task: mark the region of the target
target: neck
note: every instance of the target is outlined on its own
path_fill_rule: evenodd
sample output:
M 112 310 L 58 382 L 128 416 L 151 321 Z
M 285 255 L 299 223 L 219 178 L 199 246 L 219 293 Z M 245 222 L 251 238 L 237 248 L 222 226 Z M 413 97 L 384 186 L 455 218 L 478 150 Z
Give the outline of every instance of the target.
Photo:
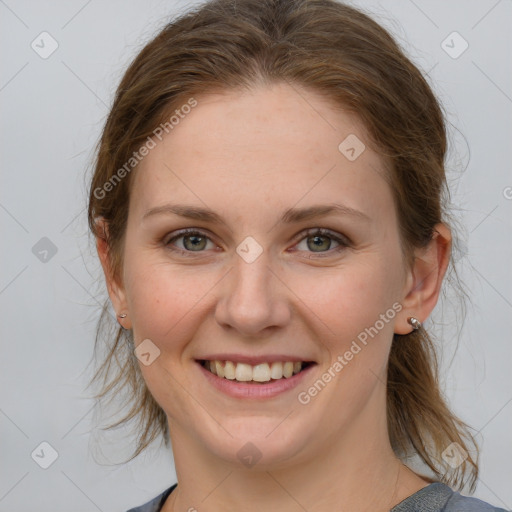
M 387 435 L 387 428 L 375 429 L 375 424 L 366 423 L 372 427 L 365 429 L 360 425 L 356 425 L 348 432 L 334 436 L 332 440 L 323 444 L 323 449 L 295 459 L 287 465 L 281 465 L 277 468 L 258 468 L 257 464 L 250 468 L 236 466 L 205 452 L 188 434 L 175 425 L 171 428 L 176 471 L 179 483 L 165 504 L 162 512 L 181 512 L 206 509 L 210 512 L 230 510 L 259 511 L 264 509 L 288 512 L 303 510 L 310 512 L 322 512 L 334 510 L 349 510 L 353 512 L 388 512 L 394 506 L 429 483 L 404 466 L 392 451 Z M 375 432 L 383 432 L 386 436 L 376 437 Z

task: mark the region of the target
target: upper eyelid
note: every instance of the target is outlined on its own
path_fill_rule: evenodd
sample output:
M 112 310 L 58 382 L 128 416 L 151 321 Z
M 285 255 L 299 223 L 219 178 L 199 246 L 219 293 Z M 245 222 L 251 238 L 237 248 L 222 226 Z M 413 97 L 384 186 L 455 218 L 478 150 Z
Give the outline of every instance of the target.
M 300 231 L 292 240 L 296 243 L 301 241 L 308 236 L 320 235 L 321 236 L 329 236 L 334 239 L 339 243 L 341 242 L 347 245 L 351 244 L 351 240 L 345 235 L 327 228 L 315 227 L 311 228 L 307 228 Z M 206 230 L 202 228 L 185 228 L 176 234 L 168 239 L 165 243 L 167 246 L 171 242 L 185 236 L 190 236 L 195 234 L 203 236 L 212 242 L 216 243 L 213 236 Z M 186 252 L 194 253 L 196 251 L 184 251 Z M 179 248 L 176 250 L 185 250 Z

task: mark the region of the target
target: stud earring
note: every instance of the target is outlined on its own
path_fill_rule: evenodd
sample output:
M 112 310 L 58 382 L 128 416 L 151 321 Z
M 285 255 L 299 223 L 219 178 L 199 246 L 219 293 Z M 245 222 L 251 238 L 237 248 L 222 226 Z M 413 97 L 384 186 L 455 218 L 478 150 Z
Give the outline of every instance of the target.
M 127 317 L 127 315 L 128 314 L 124 313 L 116 316 L 118 316 L 118 317 L 123 319 Z
M 422 325 L 420 321 L 414 317 L 409 317 L 407 320 L 409 324 L 413 327 L 414 330 L 418 330 Z

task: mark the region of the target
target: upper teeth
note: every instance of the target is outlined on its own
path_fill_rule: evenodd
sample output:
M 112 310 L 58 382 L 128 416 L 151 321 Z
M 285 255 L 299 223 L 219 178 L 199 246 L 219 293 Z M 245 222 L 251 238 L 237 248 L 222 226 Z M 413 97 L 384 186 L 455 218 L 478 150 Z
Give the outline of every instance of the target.
M 263 363 L 252 366 L 244 363 L 235 363 L 231 361 L 222 361 L 216 360 L 214 361 L 205 361 L 204 365 L 209 370 L 220 377 L 231 380 L 265 382 L 275 379 L 288 378 L 301 371 L 303 362 L 281 362 Z

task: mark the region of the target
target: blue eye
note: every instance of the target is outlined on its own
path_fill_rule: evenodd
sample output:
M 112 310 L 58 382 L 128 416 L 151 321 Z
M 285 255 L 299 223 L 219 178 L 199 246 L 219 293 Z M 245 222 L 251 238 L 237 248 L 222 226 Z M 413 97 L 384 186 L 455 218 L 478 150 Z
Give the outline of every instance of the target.
M 319 257 L 328 256 L 335 252 L 339 252 L 351 245 L 350 241 L 344 237 L 322 228 L 314 228 L 302 233 L 298 243 L 295 247 L 300 246 L 302 241 L 306 241 L 305 251 L 314 254 L 316 253 Z M 209 249 L 217 247 L 206 233 L 196 229 L 187 229 L 179 232 L 163 244 L 171 250 L 182 254 L 201 253 L 208 248 L 208 243 L 212 244 Z M 179 240 L 181 240 L 182 247 L 176 247 L 175 243 Z M 332 241 L 339 245 L 332 249 Z M 293 252 L 298 251 L 295 248 Z M 310 258 L 316 256 L 307 256 Z

